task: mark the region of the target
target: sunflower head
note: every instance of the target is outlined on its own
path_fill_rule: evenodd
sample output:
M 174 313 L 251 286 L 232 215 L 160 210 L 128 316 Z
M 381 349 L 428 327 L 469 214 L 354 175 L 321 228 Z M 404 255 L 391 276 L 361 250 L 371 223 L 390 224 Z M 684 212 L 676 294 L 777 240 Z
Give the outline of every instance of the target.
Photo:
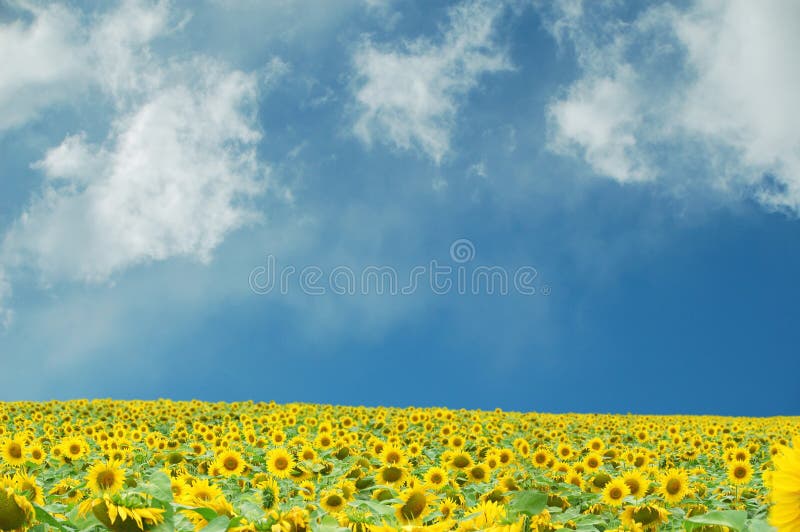
M 33 519 L 34 511 L 33 507 L 26 497 L 17 493 L 12 487 L 2 487 L 0 490 L 0 530 L 8 530 L 23 529 Z

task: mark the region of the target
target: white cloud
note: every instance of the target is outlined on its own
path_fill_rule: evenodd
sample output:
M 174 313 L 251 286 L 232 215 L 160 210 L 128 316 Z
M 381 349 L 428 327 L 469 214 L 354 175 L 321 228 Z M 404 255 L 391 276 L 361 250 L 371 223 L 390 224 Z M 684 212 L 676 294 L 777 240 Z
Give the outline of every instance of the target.
M 563 3 L 548 25 L 559 41 L 573 44 L 582 76 L 548 106 L 550 145 L 555 151 L 581 156 L 596 173 L 623 182 L 655 179 L 676 190 L 699 185 L 737 197 L 750 196 L 770 208 L 800 214 L 800 131 L 795 127 L 800 121 L 800 66 L 793 56 L 793 50 L 800 49 L 800 6 L 796 2 L 775 0 L 764 2 L 698 0 L 683 10 L 667 5 L 646 8 L 632 21 L 625 22 L 600 4 Z
M 353 130 L 356 136 L 368 145 L 377 140 L 404 150 L 419 149 L 439 164 L 449 151 L 451 134 L 456 122 L 458 110 L 465 96 L 476 87 L 483 74 L 509 69 L 510 65 L 505 52 L 496 42 L 496 22 L 503 9 L 502 2 L 467 1 L 449 10 L 449 24 L 438 42 L 422 39 L 397 45 L 377 45 L 368 40 L 359 47 L 354 58 L 357 77 L 354 92 L 358 113 Z
M 675 17 L 675 31 L 687 51 L 687 66 L 697 76 L 686 90 L 686 102 L 678 116 L 686 129 L 703 137 L 718 148 L 730 150 L 738 155 L 730 178 L 757 185 L 757 198 L 768 206 L 800 213 L 800 116 L 800 65 L 796 58 L 796 50 L 800 50 L 800 4 L 792 1 L 767 1 L 761 2 L 704 0 Z M 758 187 L 764 173 L 774 174 L 780 186 L 776 189 Z
M 582 79 L 571 87 L 566 98 L 555 102 L 548 109 L 548 119 L 558 125 L 551 140 L 553 149 L 561 153 L 577 153 L 586 159 L 596 173 L 612 177 L 622 182 L 648 180 L 652 175 L 652 171 L 638 156 L 635 131 L 641 126 L 642 112 L 637 101 L 639 97 L 630 79 L 634 75 L 628 65 L 623 65 L 611 76 L 592 76 Z
M 229 232 L 257 218 L 245 201 L 263 191 L 266 168 L 257 161 L 256 144 L 261 137 L 255 126 L 252 111 L 257 88 L 257 75 L 226 70 L 210 62 L 196 63 L 199 91 L 187 85 L 170 86 L 154 92 L 146 103 L 117 120 L 108 139 L 99 146 L 87 144 L 83 136 L 69 136 L 38 163 L 49 178 L 49 183 L 7 234 L 4 249 L 18 263 L 34 263 L 47 279 L 66 278 L 101 282 L 115 272 L 141 262 L 185 255 L 207 261 L 212 251 Z
M 29 12 L 33 20 L 29 23 L 19 20 L 6 24 L 0 24 L 0 56 L 2 60 L 0 71 L 0 131 L 21 125 L 35 116 L 43 109 L 53 103 L 66 100 L 85 84 L 84 78 L 88 72 L 85 66 L 87 58 L 80 41 L 85 37 L 78 14 L 56 4 L 41 7 L 32 5 L 19 9 Z
M 109 97 L 116 112 L 111 118 L 106 139 L 93 143 L 83 131 L 68 135 L 60 144 L 48 150 L 34 166 L 48 178 L 21 215 L 6 232 L 0 251 L 0 267 L 30 269 L 38 272 L 45 286 L 64 280 L 105 282 L 114 274 L 134 265 L 181 256 L 207 262 L 215 249 L 230 232 L 260 218 L 252 200 L 266 190 L 269 168 L 256 155 L 261 136 L 257 120 L 257 92 L 286 72 L 288 65 L 276 58 L 260 71 L 245 73 L 203 56 L 164 57 L 150 50 L 149 42 L 181 26 L 167 2 L 126 1 L 108 12 L 88 18 L 85 42 L 72 47 L 91 60 L 91 83 Z

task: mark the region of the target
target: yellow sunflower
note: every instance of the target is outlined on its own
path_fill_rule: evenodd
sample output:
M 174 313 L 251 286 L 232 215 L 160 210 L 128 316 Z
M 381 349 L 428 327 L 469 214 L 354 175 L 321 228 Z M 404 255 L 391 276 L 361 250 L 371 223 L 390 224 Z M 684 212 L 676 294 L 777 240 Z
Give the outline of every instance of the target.
M 401 523 L 408 524 L 418 524 L 431 510 L 430 503 L 434 500 L 427 492 L 424 487 L 416 487 L 418 488 L 409 489 L 402 493 L 399 498 L 402 502 L 395 505 L 397 518 Z
M 727 475 L 730 482 L 735 485 L 743 485 L 749 483 L 753 474 L 753 467 L 748 461 L 740 460 L 729 462 L 727 469 Z
M 281 479 L 289 477 L 295 465 L 295 461 L 292 455 L 284 448 L 276 448 L 269 451 L 266 458 L 267 468 L 270 474 Z
M 93 493 L 98 495 L 107 494 L 111 495 L 120 491 L 124 485 L 125 475 L 120 463 L 116 461 L 110 461 L 105 463 L 100 462 L 95 464 L 89 469 L 86 479 L 87 485 Z
M 428 485 L 436 489 L 440 488 L 448 483 L 448 475 L 446 470 L 440 467 L 435 466 L 429 469 L 425 474 L 423 478 Z
M 800 449 L 795 443 L 794 447 L 784 447 L 773 458 L 775 469 L 771 477 L 771 497 L 774 504 L 770 509 L 769 518 L 770 523 L 781 531 L 795 532 L 800 530 Z
M 624 479 L 620 478 L 607 482 L 602 491 L 602 498 L 605 503 L 611 506 L 620 506 L 624 502 L 624 498 L 630 494 L 630 490 Z
M 18 437 L 7 438 L 3 443 L 1 451 L 3 460 L 10 466 L 18 466 L 24 464 L 26 461 L 25 453 L 26 455 L 25 441 Z
M 221 475 L 227 477 L 240 475 L 244 470 L 246 465 L 241 454 L 233 450 L 226 450 L 218 453 L 216 460 L 216 465 L 218 470 Z
M 342 494 L 335 490 L 327 490 L 320 495 L 320 504 L 328 513 L 336 513 L 344 509 L 346 505 L 346 500 Z
M 34 513 L 33 507 L 26 497 L 18 493 L 11 487 L 0 487 L 0 530 L 10 530 L 23 529 L 33 519 Z
M 660 477 L 660 483 L 659 492 L 667 503 L 676 504 L 685 498 L 689 491 L 689 485 L 688 474 L 685 470 L 672 468 L 666 471 Z
M 632 496 L 636 498 L 643 498 L 647 492 L 651 482 L 638 470 L 634 470 L 624 474 L 622 478 L 625 483 L 628 487 Z

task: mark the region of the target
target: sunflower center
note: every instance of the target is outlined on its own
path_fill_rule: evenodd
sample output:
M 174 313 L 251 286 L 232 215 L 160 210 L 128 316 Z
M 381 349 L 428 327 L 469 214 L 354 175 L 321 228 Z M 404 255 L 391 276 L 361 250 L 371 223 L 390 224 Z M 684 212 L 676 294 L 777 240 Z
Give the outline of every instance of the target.
M 637 510 L 633 513 L 633 518 L 635 522 L 646 525 L 654 522 L 658 517 L 658 513 L 656 509 L 649 507 L 645 507 Z
M 104 489 L 108 489 L 112 487 L 116 480 L 116 476 L 114 472 L 106 470 L 99 473 L 97 477 L 97 485 Z
M 619 487 L 614 487 L 610 489 L 609 494 L 610 498 L 614 500 L 619 500 L 622 496 L 622 491 Z
M 284 470 L 288 468 L 288 460 L 284 457 L 277 457 L 274 463 L 276 469 L 280 470 Z
M 388 463 L 395 463 L 400 461 L 400 457 L 398 452 L 393 451 L 388 453 L 386 459 Z
M 432 483 L 437 484 L 441 483 L 442 482 L 442 478 L 440 474 L 439 473 L 435 473 L 431 475 L 430 479 Z
M 228 457 L 224 460 L 223 464 L 225 468 L 226 469 L 230 471 L 234 471 L 238 468 L 239 464 L 238 460 L 234 457 Z
M 746 477 L 747 473 L 746 469 L 743 467 L 738 467 L 734 469 L 734 475 L 737 479 L 741 479 Z
M 18 459 L 22 457 L 22 449 L 20 445 L 12 441 L 8 448 L 8 453 L 13 459 Z
M 674 495 L 678 493 L 681 489 L 682 485 L 680 479 L 670 479 L 666 485 L 666 490 L 670 495 Z
M 637 480 L 633 479 L 627 479 L 625 482 L 628 487 L 629 487 L 631 494 L 635 495 L 639 492 L 640 486 L 639 482 Z
M 484 478 L 485 477 L 485 473 L 483 469 L 479 467 L 474 467 L 476 468 L 473 468 L 471 473 L 473 478 L 477 479 L 479 480 Z
M 391 482 L 395 482 L 399 480 L 402 476 L 402 472 L 399 468 L 393 467 L 389 467 L 384 471 L 383 476 L 384 480 Z
M 338 495 L 334 494 L 335 495 L 330 495 L 326 501 L 329 506 L 333 507 L 337 507 L 341 506 L 343 502 L 342 498 Z
M 427 503 L 426 496 L 422 493 L 413 493 L 402 507 L 402 515 L 407 519 L 415 519 L 422 515 Z
M 469 459 L 462 455 L 458 455 L 460 456 L 456 456 L 453 460 L 453 465 L 458 468 L 463 468 L 469 465 Z

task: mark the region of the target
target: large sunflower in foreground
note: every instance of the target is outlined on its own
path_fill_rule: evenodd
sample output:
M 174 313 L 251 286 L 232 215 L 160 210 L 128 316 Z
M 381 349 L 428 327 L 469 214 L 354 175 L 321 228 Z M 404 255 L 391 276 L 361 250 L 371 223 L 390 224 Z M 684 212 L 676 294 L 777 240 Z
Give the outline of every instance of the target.
M 32 520 L 34 513 L 33 507 L 26 497 L 17 493 L 13 487 L 0 485 L 0 530 L 10 530 L 21 529 L 27 525 Z
M 771 480 L 772 488 L 771 495 L 774 503 L 770 511 L 769 517 L 770 523 L 781 531 L 792 532 L 800 531 L 800 449 L 796 444 L 794 448 L 786 447 L 773 458 L 775 469 Z

